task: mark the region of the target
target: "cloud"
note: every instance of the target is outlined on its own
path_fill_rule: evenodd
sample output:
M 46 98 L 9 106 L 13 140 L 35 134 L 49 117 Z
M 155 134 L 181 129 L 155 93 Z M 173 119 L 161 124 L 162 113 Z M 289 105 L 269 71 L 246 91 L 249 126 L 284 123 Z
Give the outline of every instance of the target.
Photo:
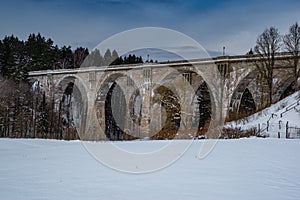
M 84 0 L 32 0 L 30 1 L 19 0 L 15 1 L 7 1 L 3 2 L 0 8 L 1 25 L 0 38 L 12 34 L 16 35 L 25 40 L 30 32 L 40 32 L 46 36 L 51 38 L 59 45 L 86 46 L 91 49 L 100 42 L 112 35 L 122 31 L 138 27 L 153 26 L 169 28 L 176 30 L 188 35 L 197 41 L 207 49 L 215 51 L 221 51 L 223 45 L 232 54 L 242 54 L 249 50 L 255 43 L 257 37 L 267 26 L 274 26 L 278 27 L 281 33 L 285 33 L 290 25 L 299 19 L 299 12 L 300 2 L 295 0 L 278 1 L 280 0 L 266 1 L 253 0 L 245 1 L 231 0 L 227 1 L 217 0 L 213 1 L 207 0 L 193 0 L 189 1 L 173 0 Z

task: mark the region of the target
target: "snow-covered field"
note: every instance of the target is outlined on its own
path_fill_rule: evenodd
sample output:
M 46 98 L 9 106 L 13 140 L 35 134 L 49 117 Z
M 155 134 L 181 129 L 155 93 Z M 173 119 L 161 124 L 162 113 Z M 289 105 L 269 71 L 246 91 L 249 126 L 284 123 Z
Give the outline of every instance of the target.
M 0 139 L 0 198 L 4 200 L 33 199 L 95 200 L 100 199 L 152 199 L 223 199 L 262 199 L 267 200 L 300 199 L 300 140 L 292 140 L 268 138 L 264 139 L 253 138 L 233 140 L 219 140 L 211 153 L 202 160 L 198 159 L 199 150 L 204 140 L 194 141 L 188 151 L 177 161 L 168 167 L 152 173 L 142 174 L 131 174 L 118 172 L 103 165 L 91 156 L 80 141 L 62 141 L 33 139 Z M 135 141 L 133 142 L 117 142 L 121 147 L 136 150 L 156 148 L 167 143 L 169 141 Z M 184 143 L 185 141 L 177 141 Z

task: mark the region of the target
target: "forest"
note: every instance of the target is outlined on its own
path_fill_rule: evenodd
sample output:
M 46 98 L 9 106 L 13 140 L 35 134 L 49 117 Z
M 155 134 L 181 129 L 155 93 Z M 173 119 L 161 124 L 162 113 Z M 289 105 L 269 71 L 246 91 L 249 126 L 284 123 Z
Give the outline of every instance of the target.
M 13 35 L 4 37 L 0 42 L 0 137 L 31 137 L 65 139 L 77 139 L 78 137 L 72 117 L 71 110 L 71 103 L 73 84 L 69 85 L 65 93 L 59 103 L 59 108 L 54 108 L 55 103 L 47 101 L 43 90 L 43 86 L 38 83 L 31 82 L 28 78 L 28 72 L 32 71 L 45 70 L 70 69 L 91 66 L 98 67 L 112 65 L 143 63 L 143 59 L 133 54 L 119 56 L 116 50 L 107 49 L 103 55 L 98 48 L 90 52 L 86 47 L 78 47 L 74 49 L 70 46 L 65 46 L 59 47 L 55 45 L 52 39 L 43 37 L 40 33 L 37 34 L 31 33 L 25 42 Z M 254 65 L 258 74 L 261 78 L 262 85 L 266 86 L 266 91 L 269 97 L 266 99 L 267 106 L 274 103 L 272 97 L 274 77 L 273 70 L 275 67 L 275 58 L 279 53 L 284 52 L 290 55 L 287 65 L 293 69 L 293 73 L 294 79 L 291 91 L 299 90 L 300 86 L 300 71 L 299 67 L 300 55 L 300 27 L 297 22 L 291 25 L 287 34 L 281 35 L 276 27 L 271 27 L 267 28 L 257 37 L 256 44 L 247 54 L 249 58 L 254 54 L 260 58 L 259 61 L 255 61 Z M 209 107 L 202 109 L 199 103 L 199 110 L 202 120 L 198 128 L 203 127 L 209 117 Z M 259 108 L 250 107 L 246 104 L 240 104 L 245 111 L 244 116 L 254 113 Z M 238 114 L 237 118 L 233 118 L 227 121 L 235 120 L 243 116 Z M 170 124 L 170 127 L 176 128 L 177 124 Z M 210 102 L 203 98 L 203 102 Z M 209 96 L 202 91 L 204 96 Z M 249 102 L 246 97 L 245 102 Z M 147 62 L 153 62 L 153 60 Z
M 42 85 L 31 82 L 28 78 L 28 72 L 32 71 L 45 70 L 70 69 L 84 67 L 94 66 L 98 67 L 110 65 L 141 63 L 143 62 L 142 58 L 130 54 L 127 56 L 119 56 L 115 49 L 111 52 L 108 48 L 102 57 L 98 48 L 91 52 L 86 47 L 78 47 L 74 50 L 69 46 L 58 47 L 51 38 L 45 38 L 40 33 L 36 34 L 32 33 L 28 37 L 26 41 L 22 41 L 17 37 L 13 35 L 4 37 L 0 42 L 0 137 L 45 138 L 68 139 L 76 139 L 78 138 L 70 112 L 70 102 L 68 101 L 72 93 L 72 86 L 69 88 L 71 92 L 65 94 L 59 105 L 59 109 L 55 111 L 53 102 L 47 104 Z

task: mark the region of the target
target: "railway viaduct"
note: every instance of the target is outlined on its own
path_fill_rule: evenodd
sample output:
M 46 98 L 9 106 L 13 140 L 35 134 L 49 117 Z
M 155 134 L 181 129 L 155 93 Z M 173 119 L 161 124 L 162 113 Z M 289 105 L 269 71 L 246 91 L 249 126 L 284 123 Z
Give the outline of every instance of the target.
M 244 109 L 254 111 L 266 105 L 267 94 L 265 85 L 255 67 L 255 62 L 260 62 L 260 58 L 255 55 L 244 55 L 240 56 L 225 56 L 212 58 L 155 63 L 150 63 L 96 67 L 94 66 L 82 68 L 40 71 L 29 72 L 30 79 L 39 83 L 43 88 L 48 102 L 53 104 L 54 108 L 58 109 L 63 96 L 71 85 L 72 91 L 72 113 L 74 122 L 80 135 L 81 139 L 92 140 L 122 139 L 123 135 L 116 134 L 116 130 L 138 138 L 151 137 L 164 128 L 165 123 L 169 122 L 180 130 L 191 130 L 203 128 L 206 121 L 200 120 L 205 116 L 201 111 L 209 112 L 208 130 L 206 134 L 209 139 L 217 137 L 216 128 L 224 123 L 226 118 L 239 114 Z M 273 85 L 273 100 L 277 101 L 289 90 L 294 79 L 293 70 L 287 63 L 288 55 L 277 55 L 275 63 Z M 202 104 L 207 104 L 205 108 Z M 113 119 L 113 123 L 108 122 Z

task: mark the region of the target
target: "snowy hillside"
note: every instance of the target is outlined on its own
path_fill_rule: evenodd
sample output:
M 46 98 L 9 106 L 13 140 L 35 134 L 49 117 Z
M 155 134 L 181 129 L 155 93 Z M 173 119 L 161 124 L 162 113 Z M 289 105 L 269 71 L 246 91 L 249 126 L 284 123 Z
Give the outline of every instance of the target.
M 197 156 L 200 148 L 205 141 L 194 141 L 186 153 L 176 162 L 164 169 L 152 173 L 140 174 L 129 174 L 116 171 L 104 166 L 90 155 L 80 141 L 64 141 L 29 139 L 0 139 L 0 197 L 4 200 L 30 200 L 35 199 L 54 200 L 79 200 L 86 199 L 90 200 L 107 199 L 153 200 L 170 199 L 193 199 L 252 200 L 256 199 L 271 200 L 300 199 L 300 172 L 299 168 L 300 160 L 299 154 L 300 150 L 300 140 L 286 140 L 253 138 L 233 140 L 219 140 L 211 153 L 201 161 Z M 124 149 L 137 150 L 153 148 L 167 143 L 169 141 L 135 141 L 133 142 L 113 142 Z M 118 155 L 114 159 L 119 160 Z M 188 141 L 177 141 L 183 143 Z
M 262 134 L 266 135 L 270 137 L 278 137 L 278 132 L 280 132 L 280 137 L 286 138 L 286 125 L 288 124 L 289 129 L 288 130 L 291 138 L 300 138 L 300 91 L 297 92 L 278 102 L 270 107 L 263 110 L 245 119 L 233 122 L 227 123 L 226 126 L 229 127 L 239 127 L 243 130 L 249 129 L 254 127 L 261 130 Z M 269 128 L 267 129 L 268 124 L 269 124 Z

